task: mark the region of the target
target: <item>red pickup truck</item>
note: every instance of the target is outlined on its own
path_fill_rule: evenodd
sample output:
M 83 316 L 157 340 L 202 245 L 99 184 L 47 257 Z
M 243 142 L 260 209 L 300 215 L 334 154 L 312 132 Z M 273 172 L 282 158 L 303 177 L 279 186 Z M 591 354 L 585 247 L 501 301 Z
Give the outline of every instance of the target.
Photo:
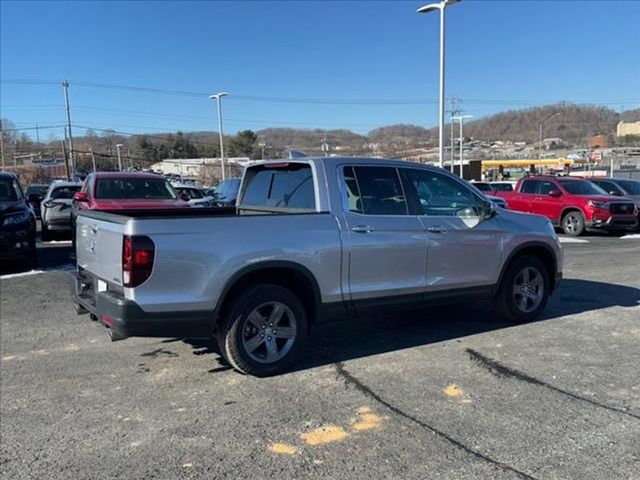
M 516 185 L 513 192 L 497 191 L 494 195 L 504 198 L 512 210 L 542 215 L 548 217 L 555 226 L 561 228 L 567 235 L 578 236 L 588 229 L 602 229 L 613 231 L 632 230 L 638 226 L 638 214 L 634 201 L 626 198 L 608 195 L 605 191 L 588 180 L 573 177 L 533 176 L 521 179 Z
M 180 198 L 165 177 L 148 173 L 104 172 L 97 172 L 88 175 L 80 191 L 73 196 L 71 215 L 72 230 L 75 230 L 75 220 L 80 210 L 106 211 L 132 209 L 162 209 L 180 207 L 189 208 L 188 198 Z

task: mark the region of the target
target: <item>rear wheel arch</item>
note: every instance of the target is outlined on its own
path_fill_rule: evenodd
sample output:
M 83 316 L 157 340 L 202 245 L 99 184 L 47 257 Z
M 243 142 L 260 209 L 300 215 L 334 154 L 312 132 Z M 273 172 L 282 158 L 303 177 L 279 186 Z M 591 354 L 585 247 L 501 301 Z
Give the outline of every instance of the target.
M 214 310 L 214 329 L 220 320 L 233 306 L 234 300 L 249 288 L 262 284 L 277 285 L 289 290 L 298 297 L 305 310 L 310 327 L 315 321 L 321 304 L 321 298 L 319 286 L 315 277 L 308 268 L 298 263 L 289 261 L 267 261 L 245 267 L 235 273 L 227 283 L 222 292 Z
M 494 288 L 493 295 L 497 294 L 503 281 L 505 273 L 515 260 L 524 256 L 533 256 L 539 259 L 545 265 L 549 277 L 550 287 L 550 293 L 554 292 L 556 285 L 556 279 L 555 275 L 557 270 L 557 261 L 556 256 L 551 247 L 541 242 L 528 242 L 518 247 L 510 253 L 502 267 L 498 281 Z

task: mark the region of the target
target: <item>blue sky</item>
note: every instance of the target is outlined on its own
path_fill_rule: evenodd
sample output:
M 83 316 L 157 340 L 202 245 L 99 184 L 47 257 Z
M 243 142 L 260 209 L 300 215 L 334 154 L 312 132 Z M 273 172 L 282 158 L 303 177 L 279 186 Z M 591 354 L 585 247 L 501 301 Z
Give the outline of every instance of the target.
M 58 80 L 69 78 L 73 124 L 131 132 L 217 129 L 214 104 L 205 96 L 165 94 L 86 86 L 80 82 L 125 85 L 192 92 L 230 92 L 224 103 L 225 132 L 283 126 L 302 128 L 348 128 L 362 133 L 381 125 L 409 123 L 427 126 L 437 125 L 438 65 L 438 14 L 417 15 L 414 10 L 425 2 L 204 2 L 168 1 L 158 2 L 33 2 L 1 1 L 1 76 L 3 80 L 28 79 L 29 83 L 2 83 L 0 114 L 22 127 L 56 125 L 64 123 L 63 93 Z M 498 1 L 466 0 L 447 8 L 447 95 L 461 98 L 465 113 L 480 117 L 497 111 L 565 100 L 580 103 L 603 103 L 617 110 L 640 107 L 640 1 Z M 349 103 L 297 103 L 259 100 L 245 97 L 378 100 L 423 99 L 432 103 L 413 104 Z M 41 138 L 61 133 L 61 129 L 40 130 Z

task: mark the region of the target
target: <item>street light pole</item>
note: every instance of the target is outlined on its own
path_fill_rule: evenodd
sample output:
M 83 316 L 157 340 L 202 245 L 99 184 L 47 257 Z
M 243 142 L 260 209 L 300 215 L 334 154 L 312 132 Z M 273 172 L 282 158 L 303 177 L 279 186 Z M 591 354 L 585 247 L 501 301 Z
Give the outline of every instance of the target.
M 71 167 L 71 178 L 75 180 L 76 170 L 74 150 L 73 139 L 71 127 L 71 118 L 68 93 L 69 83 L 66 79 L 62 83 L 64 91 L 67 122 L 67 126 L 69 139 L 69 144 Z
M 540 161 L 542 152 L 543 130 L 543 125 L 552 119 L 560 114 L 559 112 L 556 112 L 541 122 L 539 124 L 539 151 L 538 158 Z
M 116 146 L 117 150 L 118 164 L 119 171 L 122 171 L 122 164 L 121 153 L 121 149 L 123 146 L 123 144 L 117 144 Z
M 215 99 L 217 104 L 218 121 L 219 137 L 220 150 L 221 164 L 221 172 L 222 180 L 226 179 L 224 159 L 224 143 L 223 138 L 222 115 L 221 98 L 229 94 L 226 92 L 218 92 L 220 93 L 210 95 L 209 98 L 211 99 Z
M 418 13 L 427 13 L 438 9 L 440 13 L 440 45 L 439 74 L 439 167 L 443 169 L 444 151 L 444 143 L 445 91 L 445 86 L 444 82 L 445 76 L 445 10 L 447 5 L 457 2 L 461 0 L 441 0 L 440 2 L 426 5 L 417 10 Z

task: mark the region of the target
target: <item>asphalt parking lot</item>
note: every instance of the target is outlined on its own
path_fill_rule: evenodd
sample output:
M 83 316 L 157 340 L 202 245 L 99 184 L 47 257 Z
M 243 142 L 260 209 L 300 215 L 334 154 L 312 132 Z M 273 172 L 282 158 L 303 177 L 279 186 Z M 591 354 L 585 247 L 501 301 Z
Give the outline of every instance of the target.
M 640 475 L 640 240 L 591 235 L 565 244 L 565 279 L 540 321 L 515 327 L 501 322 L 481 305 L 440 308 L 316 329 L 299 370 L 266 380 L 243 376 L 227 368 L 211 344 L 173 339 L 134 339 L 110 344 L 104 329 L 85 316 L 76 316 L 69 301 L 65 269 L 69 268 L 70 243 L 50 243 L 40 249 L 41 273 L 0 273 L 0 394 L 1 432 L 0 471 L 6 479 L 131 478 L 193 478 L 478 479 L 630 479 Z

